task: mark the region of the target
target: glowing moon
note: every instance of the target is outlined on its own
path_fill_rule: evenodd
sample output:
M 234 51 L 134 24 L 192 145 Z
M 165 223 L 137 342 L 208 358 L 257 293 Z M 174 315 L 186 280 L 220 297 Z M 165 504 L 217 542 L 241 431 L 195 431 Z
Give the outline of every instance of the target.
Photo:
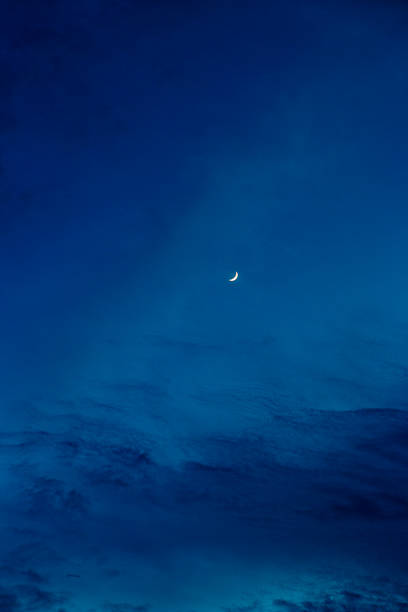
M 237 271 L 233 277 L 229 279 L 229 282 L 233 282 L 237 280 L 238 276 L 238 272 Z

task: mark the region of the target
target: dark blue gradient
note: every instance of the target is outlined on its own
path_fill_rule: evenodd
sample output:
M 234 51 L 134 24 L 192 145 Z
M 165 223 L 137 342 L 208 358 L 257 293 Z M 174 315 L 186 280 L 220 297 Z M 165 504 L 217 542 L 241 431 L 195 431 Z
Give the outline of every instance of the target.
M 408 610 L 408 172 L 408 6 L 403 2 L 311 0 L 196 1 L 173 0 L 3 0 L 0 23 L 0 610 L 10 612 L 401 612 Z M 227 282 L 237 269 L 237 283 Z

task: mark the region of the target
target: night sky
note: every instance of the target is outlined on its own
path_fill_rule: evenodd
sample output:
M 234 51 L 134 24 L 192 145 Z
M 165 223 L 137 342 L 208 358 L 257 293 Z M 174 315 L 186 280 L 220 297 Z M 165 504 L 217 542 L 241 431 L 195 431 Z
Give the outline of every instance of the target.
M 408 3 L 390 0 L 0 0 L 0 611 L 12 612 L 404 612 L 408 606 Z

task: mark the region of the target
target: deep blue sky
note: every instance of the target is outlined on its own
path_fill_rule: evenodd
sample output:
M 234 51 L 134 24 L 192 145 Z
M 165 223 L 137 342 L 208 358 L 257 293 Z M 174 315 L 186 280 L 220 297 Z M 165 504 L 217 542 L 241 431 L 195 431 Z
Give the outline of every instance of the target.
M 0 24 L 0 467 L 0 610 L 8 612 L 401 612 L 408 607 L 408 382 L 408 113 L 408 6 L 403 2 L 311 0 L 200 1 L 170 0 L 2 0 Z M 237 269 L 240 279 L 234 284 L 227 282 Z

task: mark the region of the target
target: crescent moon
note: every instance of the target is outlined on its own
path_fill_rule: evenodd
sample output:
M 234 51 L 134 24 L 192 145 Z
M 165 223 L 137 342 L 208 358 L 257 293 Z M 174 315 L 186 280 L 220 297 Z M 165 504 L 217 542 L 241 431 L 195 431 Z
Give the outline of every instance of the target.
M 237 271 L 233 277 L 229 279 L 229 282 L 233 282 L 237 280 L 238 276 L 238 272 Z

